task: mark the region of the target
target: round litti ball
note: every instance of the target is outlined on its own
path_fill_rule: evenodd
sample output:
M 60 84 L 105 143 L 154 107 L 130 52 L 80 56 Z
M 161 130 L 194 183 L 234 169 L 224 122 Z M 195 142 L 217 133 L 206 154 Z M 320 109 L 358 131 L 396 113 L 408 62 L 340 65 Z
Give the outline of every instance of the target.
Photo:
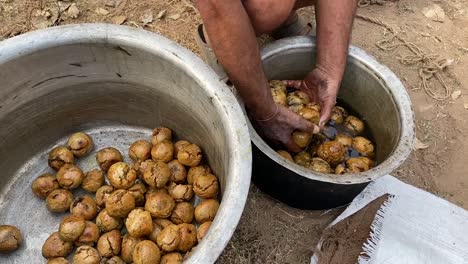
M 278 154 L 284 158 L 292 162 L 294 162 L 294 160 L 290 153 L 284 150 L 281 150 L 277 151 L 277 153 Z
M 273 99 L 275 103 L 283 106 L 287 106 L 287 96 L 286 91 L 279 89 L 273 88 L 271 89 L 270 89 Z
M 176 225 L 169 225 L 160 232 L 157 238 L 157 243 L 159 247 L 163 250 L 167 252 L 175 251 L 177 249 L 180 242 L 180 235 L 178 231 L 179 227 Z
M 135 170 L 130 167 L 130 166 L 123 162 L 115 162 L 109 169 L 107 175 L 107 177 L 111 185 L 115 187 L 117 189 L 127 189 L 131 187 L 135 182 L 137 178 L 137 174 Z
M 102 186 L 104 185 L 105 181 L 104 173 L 101 170 L 97 169 L 93 169 L 93 170 L 87 172 L 81 185 L 82 188 L 86 191 L 94 193 Z
M 185 140 L 181 140 L 177 141 L 174 145 L 174 158 L 177 159 L 178 152 L 185 146 L 190 145 L 190 142 L 189 142 Z
M 109 215 L 118 218 L 125 218 L 135 207 L 135 198 L 126 190 L 120 189 L 116 190 L 106 199 L 105 206 Z
M 364 131 L 365 127 L 364 122 L 358 118 L 350 115 L 345 120 L 344 124 L 349 130 L 351 132 L 355 135 L 361 134 Z
M 181 149 L 178 153 L 177 158 L 180 163 L 184 165 L 192 167 L 197 166 L 200 164 L 202 157 L 202 152 L 199 146 L 195 144 L 192 143 L 192 144 L 184 146 Z
M 152 147 L 151 154 L 153 160 L 156 161 L 161 161 L 166 163 L 172 160 L 174 155 L 174 146 L 172 142 L 168 140 L 164 140 L 164 141 L 159 142 Z
M 63 189 L 58 189 L 53 191 L 48 195 L 46 199 L 46 203 L 47 209 L 51 212 L 65 212 L 69 210 L 73 200 L 73 195 L 70 191 Z
M 102 208 L 105 207 L 105 202 L 110 195 L 114 190 L 114 187 L 109 185 L 103 185 L 105 186 L 101 186 L 96 192 L 95 198 L 96 200 L 97 205 Z
M 344 165 L 340 164 L 336 166 L 335 170 L 335 174 L 340 175 L 347 173 L 346 167 Z
M 166 127 L 156 127 L 158 128 L 154 128 L 152 132 L 152 144 L 154 145 L 165 140 L 171 141 L 172 139 L 172 130 Z
M 115 148 L 111 147 L 107 147 L 98 151 L 96 155 L 96 160 L 100 167 L 104 172 L 107 172 L 111 165 L 117 162 L 119 162 L 123 161 L 123 157 L 119 150 Z
M 203 200 L 200 204 L 195 207 L 194 215 L 197 222 L 202 223 L 209 221 L 213 221 L 215 217 L 219 207 L 219 203 L 217 200 L 213 199 L 205 199 L 207 200 Z
M 209 198 L 214 198 L 217 196 L 219 189 L 219 185 L 217 177 L 212 174 L 204 174 L 197 176 L 194 181 L 193 190 L 195 194 L 202 198 L 208 199 Z
M 294 162 L 299 165 L 302 166 L 306 167 L 311 162 L 312 158 L 311 154 L 307 152 L 304 151 L 299 153 L 294 157 Z
M 149 240 L 145 240 L 140 242 L 135 246 L 135 248 L 133 252 L 133 263 L 136 264 L 147 264 L 160 263 L 161 255 L 161 253 L 159 247 L 153 242 Z
M 348 168 L 348 171 L 352 173 L 358 173 L 366 171 L 373 167 L 373 161 L 366 157 L 359 157 L 357 158 L 351 158 L 346 161 L 346 164 Z
M 183 262 L 183 258 L 181 254 L 177 252 L 171 252 L 173 253 L 169 253 L 163 256 L 162 256 L 160 264 L 182 264 Z
M 167 164 L 169 168 L 170 172 L 170 181 L 177 183 L 182 183 L 186 180 L 187 174 L 186 170 L 184 165 L 183 165 L 177 160 L 173 160 Z
M 126 262 L 122 260 L 119 256 L 114 256 L 109 259 L 105 258 L 102 258 L 101 263 L 102 264 L 126 264 Z
M 67 241 L 72 242 L 76 240 L 80 237 L 84 230 L 86 226 L 86 224 L 85 220 L 82 216 L 74 215 L 70 215 L 63 218 L 59 226 L 59 233 L 60 237 L 63 241 Z
M 352 144 L 353 138 L 349 136 L 344 134 L 338 134 L 337 136 L 336 134 L 335 141 L 336 141 L 340 142 L 343 146 L 348 147 L 350 147 Z
M 133 261 L 133 254 L 132 256 L 135 247 L 139 242 L 143 240 L 142 238 L 137 238 L 129 235 L 129 234 L 125 234 L 122 241 L 121 256 L 122 260 L 123 260 L 128 263 L 132 263 Z
M 70 209 L 70 213 L 74 215 L 77 215 L 82 217 L 86 220 L 91 220 L 95 218 L 98 213 L 98 208 L 96 203 L 92 197 L 88 195 L 84 195 L 86 196 L 76 198 L 72 203 Z
M 302 117 L 307 120 L 315 124 L 318 124 L 320 119 L 320 112 L 315 109 L 314 109 L 310 107 L 306 106 L 300 109 L 299 109 L 297 113 Z
M 121 248 L 121 244 L 122 240 L 121 235 L 119 230 L 113 230 L 111 231 L 103 234 L 99 239 L 97 245 L 97 249 L 102 256 L 105 257 L 110 257 L 114 256 L 119 255 Z
M 342 124 L 347 116 L 348 115 L 346 110 L 343 108 L 339 106 L 334 106 L 332 110 L 331 117 L 330 115 L 330 120 L 334 121 L 337 124 Z
M 77 246 L 92 246 L 98 241 L 100 234 L 99 228 L 98 227 L 95 223 L 90 221 L 86 221 L 85 229 L 84 230 L 80 237 L 76 240 L 74 244 Z
M 17 249 L 22 243 L 22 238 L 20 230 L 16 227 L 11 225 L 0 225 L 0 252 L 11 252 Z
M 163 188 L 168 183 L 170 176 L 170 170 L 167 164 L 163 162 L 159 161 L 156 162 L 148 164 L 147 168 L 144 170 L 143 174 L 143 178 L 146 183 L 150 186 L 156 188 Z
M 312 133 L 308 132 L 298 131 L 294 131 L 292 135 L 292 139 L 300 148 L 304 148 L 309 144 L 312 139 Z
M 43 245 L 42 250 L 42 256 L 47 259 L 53 258 L 64 257 L 68 256 L 72 251 L 73 249 L 73 243 L 71 242 L 64 241 L 60 238 L 59 233 L 60 232 L 53 232 L 47 239 Z
M 374 156 L 374 146 L 371 141 L 366 138 L 358 136 L 353 139 L 352 147 L 363 156 L 372 157 Z
M 172 222 L 166 219 L 153 219 L 153 229 L 150 235 L 148 235 L 148 238 L 154 242 L 157 243 L 157 237 L 162 230 L 166 227 L 173 224 Z
M 103 209 L 98 215 L 96 218 L 96 224 L 101 231 L 104 232 L 108 232 L 115 229 L 119 229 L 121 228 L 123 224 L 123 220 L 119 218 L 113 217 L 109 215 L 107 209 Z
M 74 162 L 74 156 L 72 152 L 67 148 L 63 146 L 58 146 L 60 147 L 56 147 L 49 152 L 48 159 L 48 163 L 50 167 L 56 170 L 58 170 L 65 164 L 73 164 Z
M 179 251 L 186 252 L 192 249 L 197 243 L 197 232 L 195 227 L 193 224 L 183 223 L 178 225 L 179 234 L 180 238 L 180 241 L 177 248 Z
M 67 146 L 70 151 L 77 157 L 81 157 L 89 153 L 93 148 L 93 141 L 91 137 L 87 134 L 83 132 L 78 132 L 71 135 L 67 142 Z
M 81 246 L 77 248 L 73 257 L 73 264 L 100 264 L 101 258 L 100 254 L 99 253 L 95 248 L 88 246 Z
M 346 149 L 345 148 L 340 142 L 336 141 L 329 141 L 323 143 L 318 147 L 317 152 L 317 156 L 324 160 L 332 166 L 336 166 L 344 160 L 345 156 Z
M 38 197 L 42 199 L 46 199 L 47 197 L 51 192 L 60 188 L 59 184 L 55 176 L 51 174 L 47 173 L 45 173 L 35 179 L 31 187 L 34 194 Z
M 70 264 L 70 262 L 66 259 L 64 257 L 60 257 L 58 258 L 53 258 L 48 260 L 47 263 L 48 264 Z
M 176 202 L 190 201 L 193 198 L 194 194 L 193 190 L 192 185 L 187 185 L 181 184 L 171 183 L 168 188 L 168 192 L 171 197 L 173 197 Z
M 74 189 L 79 187 L 82 183 L 84 179 L 84 174 L 80 168 L 74 165 L 66 164 L 64 164 L 59 170 L 56 175 L 58 183 L 64 188 L 67 189 Z
M 140 208 L 136 208 L 130 212 L 128 216 L 125 221 L 125 225 L 129 234 L 132 236 L 137 238 L 146 236 L 150 234 L 153 228 L 152 218 L 150 212 L 144 210 Z
M 317 172 L 324 173 L 328 174 L 332 172 L 332 169 L 330 165 L 324 160 L 320 158 L 313 158 L 309 164 L 308 164 L 307 168 Z
M 151 216 L 155 218 L 166 218 L 170 216 L 175 206 L 175 202 L 173 198 L 166 192 L 162 191 L 158 191 L 150 194 L 146 196 L 145 210 L 150 212 Z
M 212 223 L 212 221 L 207 221 L 200 225 L 197 232 L 197 239 L 199 243 L 200 243 L 203 238 L 204 238 L 208 231 Z
M 194 179 L 198 176 L 203 174 L 207 174 L 211 173 L 211 170 L 209 166 L 203 165 L 199 165 L 201 166 L 191 167 L 188 171 L 187 176 L 187 180 L 188 184 L 192 184 L 193 186 Z
M 143 161 L 149 159 L 151 156 L 151 152 L 152 144 L 145 140 L 136 140 L 130 147 L 128 153 L 129 157 L 134 161 Z
M 146 186 L 142 183 L 137 183 L 128 189 L 128 190 L 131 195 L 134 196 L 136 205 L 137 207 L 144 206 L 145 200 L 145 194 L 147 191 L 147 190 Z
M 192 223 L 194 216 L 194 208 L 192 204 L 187 202 L 180 202 L 182 203 L 177 203 L 170 217 L 171 221 L 176 224 L 187 223 Z

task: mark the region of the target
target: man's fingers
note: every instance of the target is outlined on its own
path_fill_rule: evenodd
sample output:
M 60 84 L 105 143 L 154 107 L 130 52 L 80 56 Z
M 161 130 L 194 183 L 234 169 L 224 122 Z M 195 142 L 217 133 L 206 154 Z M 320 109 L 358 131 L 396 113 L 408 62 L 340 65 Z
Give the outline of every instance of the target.
M 295 125 L 297 129 L 303 131 L 307 132 L 311 132 L 314 134 L 316 134 L 320 132 L 320 128 L 311 122 L 310 122 L 306 120 L 301 117 L 299 117 L 296 119 L 296 123 Z
M 283 80 L 283 83 L 288 87 L 297 88 L 295 89 L 300 89 L 302 81 L 303 80 Z
M 289 150 L 288 151 L 295 153 L 298 153 L 302 151 L 302 149 L 294 142 L 292 138 L 290 138 L 286 144 L 285 143 L 285 147 Z
M 336 103 L 336 99 L 334 98 L 328 98 L 323 102 L 322 109 L 321 113 L 320 118 L 319 124 L 320 128 L 324 128 L 323 127 L 328 121 L 331 115 L 332 109 L 334 107 Z

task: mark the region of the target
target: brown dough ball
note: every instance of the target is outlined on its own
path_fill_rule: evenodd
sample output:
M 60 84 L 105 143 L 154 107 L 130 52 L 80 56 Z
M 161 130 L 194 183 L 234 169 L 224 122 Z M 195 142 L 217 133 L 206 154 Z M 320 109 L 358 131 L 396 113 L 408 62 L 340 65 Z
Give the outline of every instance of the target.
M 121 235 L 119 230 L 113 230 L 111 231 L 103 234 L 99 239 L 97 243 L 97 249 L 102 256 L 105 257 L 110 257 L 114 256 L 119 255 L 121 248 L 121 244 L 122 240 Z
M 361 134 L 364 131 L 365 127 L 364 122 L 358 118 L 350 115 L 345 120 L 344 125 L 355 135 Z
M 102 258 L 101 263 L 102 264 L 125 264 L 127 263 L 118 256 L 114 256 L 109 259 L 105 258 Z
M 212 174 L 202 174 L 195 178 L 195 180 L 193 186 L 193 190 L 195 194 L 202 198 L 208 199 L 209 198 L 215 198 L 217 195 L 219 191 L 219 185 L 217 177 Z
M 149 163 L 143 174 L 143 178 L 146 183 L 152 187 L 157 188 L 162 188 L 166 185 L 169 180 L 170 176 L 170 170 L 167 164 L 163 162 L 158 161 L 153 163 Z
M 107 147 L 98 151 L 96 155 L 96 160 L 100 167 L 104 172 L 107 172 L 111 165 L 117 162 L 121 162 L 123 161 L 123 157 L 119 150 L 115 148 L 111 147 Z
M 292 135 L 292 140 L 301 148 L 305 148 L 310 142 L 312 138 L 312 133 L 308 132 L 298 131 L 294 131 Z
M 93 246 L 98 240 L 100 235 L 100 231 L 98 227 L 95 223 L 90 221 L 86 221 L 85 229 L 84 230 L 80 237 L 75 241 L 75 245 L 78 246 Z
M 344 134 L 338 134 L 337 136 L 336 134 L 335 141 L 336 141 L 340 142 L 343 146 L 348 147 L 350 147 L 352 144 L 353 138 L 349 136 Z
M 22 243 L 22 238 L 20 230 L 17 227 L 9 225 L 0 225 L 0 252 L 11 252 L 17 249 Z
M 310 103 L 310 99 L 308 95 L 304 92 L 299 90 L 298 91 L 294 91 L 288 94 L 290 96 L 296 96 L 300 99 L 300 103 L 304 105 L 305 105 Z
M 347 172 L 347 170 L 345 166 L 341 164 L 340 164 L 336 166 L 335 170 L 335 174 L 339 175 L 346 174 Z
M 348 115 L 347 111 L 343 108 L 339 106 L 334 106 L 332 109 L 330 120 L 334 121 L 337 124 L 342 124 L 347 116 Z
M 113 217 L 109 215 L 107 209 L 103 209 L 98 215 L 96 219 L 96 224 L 101 231 L 104 232 L 108 232 L 115 229 L 119 229 L 121 228 L 123 224 L 123 220 L 119 218 Z
M 74 164 L 74 156 L 72 152 L 67 148 L 63 146 L 58 146 L 60 147 L 56 147 L 49 152 L 48 159 L 48 163 L 50 167 L 56 170 L 58 170 L 65 164 Z
M 374 146 L 371 141 L 363 137 L 358 136 L 353 139 L 352 147 L 363 156 L 372 157 L 374 156 Z
M 73 257 L 73 264 L 100 264 L 101 258 L 100 254 L 99 253 L 95 248 L 88 246 L 81 246 L 76 249 L 75 254 Z
M 320 158 L 313 158 L 307 167 L 308 168 L 314 171 L 327 174 L 332 172 L 332 169 L 328 163 L 324 160 Z
M 136 140 L 130 147 L 128 153 L 129 157 L 134 161 L 143 161 L 149 159 L 151 156 L 151 152 L 152 144 L 145 140 Z
M 136 170 L 137 170 L 141 177 L 147 169 L 155 163 L 152 159 L 148 159 L 148 160 L 136 162 L 134 166 Z
M 174 146 L 172 142 L 168 140 L 164 140 L 164 141 L 159 142 L 152 147 L 151 152 L 152 159 L 155 161 L 161 161 L 166 163 L 172 160 L 174 155 Z
M 48 264 L 70 264 L 70 262 L 66 259 L 62 257 L 58 257 L 60 258 L 53 258 L 48 260 L 47 263 Z
M 162 230 L 166 227 L 173 224 L 172 222 L 166 219 L 153 219 L 153 229 L 151 233 L 148 237 L 151 240 L 156 243 L 157 243 L 157 237 Z
M 172 133 L 171 129 L 164 127 L 156 127 L 158 128 L 154 128 L 152 132 L 152 145 L 156 145 L 156 144 L 165 140 L 171 141 L 172 139 Z
M 182 264 L 183 260 L 183 258 L 181 254 L 177 252 L 171 252 L 173 253 L 169 253 L 163 256 L 162 256 L 160 264 Z
M 69 210 L 73 200 L 73 195 L 70 191 L 63 189 L 58 189 L 53 191 L 48 195 L 46 199 L 46 203 L 47 209 L 51 212 L 65 212 Z
M 300 104 L 292 104 L 294 105 L 290 105 L 288 108 L 295 113 L 297 113 L 302 109 L 304 108 L 304 105 Z
M 194 179 L 198 176 L 203 174 L 207 174 L 211 173 L 211 170 L 209 166 L 203 165 L 199 165 L 201 166 L 192 167 L 188 170 L 187 179 L 188 184 L 192 184 L 193 186 Z
M 181 140 L 177 141 L 174 145 L 174 158 L 177 159 L 178 152 L 185 146 L 190 145 L 190 142 L 189 142 L 185 140 Z
M 285 92 L 287 91 L 287 87 L 285 83 L 283 81 L 279 80 L 270 80 L 269 83 L 270 88 L 273 89 L 279 90 Z
M 346 161 L 346 164 L 348 168 L 349 172 L 354 173 L 358 173 L 366 171 L 373 167 L 373 161 L 366 157 L 359 157 L 357 158 L 351 158 Z
M 38 197 L 42 199 L 46 199 L 47 197 L 51 192 L 60 188 L 59 184 L 55 176 L 51 174 L 47 173 L 44 174 L 35 179 L 31 187 L 34 194 Z
M 188 185 L 171 183 L 168 189 L 168 193 L 173 197 L 176 202 L 190 201 L 193 198 L 194 194 L 193 190 L 192 185 Z
M 67 146 L 70 151 L 77 157 L 81 157 L 89 153 L 93 148 L 93 141 L 91 137 L 87 134 L 83 132 L 78 132 L 71 135 L 67 142 Z
M 126 163 L 122 162 L 118 162 L 111 165 L 111 166 L 108 171 L 107 176 L 108 179 L 111 185 L 115 187 L 117 189 L 127 189 L 131 187 L 135 182 L 137 178 L 137 174 L 136 171 L 131 168 Z
M 134 237 L 140 238 L 146 236 L 150 234 L 153 228 L 153 225 L 151 215 L 149 212 L 144 210 L 140 208 L 135 208 L 137 209 L 132 210 L 129 214 L 125 221 L 125 225 L 129 234 Z
M 287 106 L 287 95 L 285 90 L 275 88 L 271 88 L 273 89 L 270 89 L 273 99 L 275 103 L 283 106 Z
M 302 99 L 296 94 L 292 92 L 287 95 L 287 102 L 288 106 L 300 106 L 302 108 L 304 105 Z
M 192 167 L 197 166 L 200 164 L 202 157 L 202 152 L 199 146 L 195 144 L 191 144 L 183 147 L 178 153 L 177 159 L 181 164 Z
M 180 241 L 177 248 L 179 251 L 186 252 L 192 249 L 197 243 L 197 232 L 195 227 L 193 224 L 183 223 L 178 225 L 179 234 L 180 238 Z
M 219 207 L 219 203 L 217 200 L 213 199 L 205 199 L 207 200 L 203 200 L 200 204 L 195 207 L 194 215 L 197 222 L 201 223 L 201 224 L 208 221 L 213 221 L 215 217 Z
M 320 113 L 321 111 L 321 107 L 319 103 L 311 102 L 307 104 L 306 105 L 306 106 L 314 110 L 315 110 Z
M 43 245 L 42 250 L 42 256 L 47 259 L 53 258 L 64 257 L 68 256 L 72 251 L 73 249 L 73 243 L 71 242 L 67 242 L 62 240 L 59 235 L 59 232 L 53 232 L 47 239 Z
M 160 263 L 161 255 L 161 253 L 159 247 L 153 242 L 149 240 L 145 240 L 140 242 L 135 246 L 135 248 L 133 252 L 133 263 L 136 264 L 147 264 Z
M 94 193 L 102 186 L 104 185 L 105 181 L 104 174 L 101 170 L 97 169 L 94 169 L 86 173 L 83 181 L 81 185 L 82 188 L 86 191 Z
M 157 243 L 159 247 L 163 250 L 167 252 L 175 251 L 177 249 L 180 242 L 180 236 L 179 231 L 178 233 L 179 227 L 176 225 L 169 225 L 161 231 L 157 237 Z
M 97 190 L 96 193 L 95 197 L 97 205 L 102 208 L 105 207 L 105 202 L 110 195 L 114 190 L 114 187 L 109 185 L 104 185 Z
M 311 154 L 307 152 L 301 152 L 295 156 L 294 159 L 295 163 L 301 166 L 307 167 L 310 162 L 311 162 L 312 158 Z
M 315 124 L 318 124 L 320 119 L 320 112 L 315 109 L 314 109 L 310 107 L 306 106 L 302 108 L 296 112 L 305 119 Z
M 146 186 L 142 183 L 137 183 L 128 189 L 128 190 L 131 195 L 135 198 L 135 202 L 137 207 L 140 206 L 144 206 L 145 200 L 145 194 L 147 191 L 147 190 Z
M 72 242 L 78 239 L 82 234 L 86 226 L 86 223 L 84 218 L 80 216 L 76 215 L 69 215 L 65 217 L 64 217 L 61 222 L 59 226 L 59 233 L 60 237 L 63 241 L 67 241 Z
M 74 189 L 79 187 L 82 183 L 84 179 L 84 174 L 80 168 L 74 165 L 66 164 L 64 164 L 59 170 L 56 175 L 58 183 L 64 188 L 67 189 Z
M 183 183 L 185 180 L 187 176 L 187 173 L 184 165 L 183 165 L 177 160 L 173 160 L 167 164 L 169 168 L 170 172 L 170 181 L 177 183 Z
M 140 238 L 136 238 L 127 234 L 125 235 L 124 236 L 122 241 L 121 256 L 122 260 L 126 261 L 125 262 L 129 263 L 133 262 L 133 254 L 132 256 L 135 247 L 137 244 L 138 243 L 144 239 Z
M 173 198 L 166 192 L 162 191 L 157 191 L 159 192 L 154 192 L 146 196 L 145 210 L 151 213 L 151 216 L 155 218 L 166 218 L 170 216 L 175 206 L 175 202 Z
M 188 223 L 192 223 L 194 216 L 194 208 L 192 204 L 187 202 L 180 202 L 182 203 L 177 203 L 172 213 L 170 218 L 173 223 L 175 224 Z
M 204 238 L 208 231 L 212 223 L 212 221 L 207 221 L 199 226 L 197 233 L 197 239 L 199 243 L 200 243 L 203 238 Z
M 287 160 L 292 161 L 290 162 L 294 162 L 293 158 L 290 153 L 284 150 L 280 150 L 276 152 L 278 153 L 276 154 L 278 154 Z
M 340 163 L 344 160 L 345 156 L 346 149 L 345 148 L 340 142 L 336 141 L 329 141 L 323 143 L 318 147 L 317 152 L 317 156 L 321 158 L 331 165 L 331 166 L 335 166 Z
M 135 198 L 126 190 L 119 189 L 115 191 L 106 199 L 105 206 L 109 215 L 118 218 L 125 218 L 135 207 Z
M 92 197 L 87 195 L 84 195 L 86 196 L 76 198 L 72 203 L 70 209 L 70 213 L 74 215 L 77 215 L 82 217 L 86 220 L 91 220 L 97 216 L 98 212 L 98 208 L 96 203 Z

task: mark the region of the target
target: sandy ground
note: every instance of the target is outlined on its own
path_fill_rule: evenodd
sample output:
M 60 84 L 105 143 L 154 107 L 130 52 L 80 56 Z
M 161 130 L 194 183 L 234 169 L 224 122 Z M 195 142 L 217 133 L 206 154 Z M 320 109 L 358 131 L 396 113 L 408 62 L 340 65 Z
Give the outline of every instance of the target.
M 468 132 L 468 86 L 468 0 L 443 0 L 435 1 L 413 0 L 401 0 L 397 2 L 387 2 L 383 5 L 373 5 L 359 8 L 358 14 L 379 19 L 395 29 L 402 38 L 416 45 L 427 54 L 438 54 L 443 59 L 449 59 L 450 65 L 441 73 L 453 97 L 440 101 L 430 98 L 420 86 L 419 64 L 403 65 L 398 58 L 411 54 L 403 45 L 389 51 L 380 50 L 375 43 L 389 36 L 389 30 L 361 19 L 355 19 L 352 44 L 364 49 L 393 70 L 404 83 L 411 97 L 416 117 L 418 139 L 422 142 L 403 166 L 392 174 L 398 178 L 468 209 L 468 170 L 466 165 L 468 148 L 467 136 Z M 190 0 L 152 0 L 140 1 L 118 0 L 77 0 L 70 2 L 14 0 L 0 0 L 0 39 L 14 36 L 37 28 L 74 23 L 89 22 L 122 23 L 126 25 L 143 28 L 167 36 L 199 54 L 199 50 L 194 41 L 193 32 L 200 19 Z M 308 263 L 314 246 L 324 229 L 343 209 L 335 209 L 327 211 L 303 211 L 287 207 L 264 194 L 252 186 L 243 216 L 234 236 L 218 262 L 223 263 Z M 434 4 L 440 5 L 445 14 L 442 21 L 433 21 L 423 15 L 423 9 Z M 443 93 L 443 87 L 433 77 L 428 84 L 439 93 Z M 313 21 L 313 9 L 307 8 L 300 13 Z M 74 7 L 68 7 L 72 2 L 79 11 L 78 15 Z M 442 20 L 439 12 L 438 20 Z

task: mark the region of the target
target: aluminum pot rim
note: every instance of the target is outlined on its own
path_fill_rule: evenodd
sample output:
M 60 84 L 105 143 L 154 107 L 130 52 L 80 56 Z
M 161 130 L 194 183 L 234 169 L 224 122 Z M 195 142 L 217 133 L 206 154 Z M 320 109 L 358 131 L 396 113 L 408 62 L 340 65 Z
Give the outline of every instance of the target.
M 173 41 L 155 33 L 126 26 L 107 24 L 76 24 L 49 28 L 26 33 L 0 42 L 0 64 L 49 48 L 75 44 L 97 44 L 124 45 L 155 54 L 176 64 L 184 71 L 190 74 L 203 88 L 205 93 L 212 98 L 213 105 L 221 115 L 223 124 L 226 130 L 232 132 L 227 134 L 227 141 L 232 143 L 232 147 L 229 151 L 228 155 L 231 165 L 228 174 L 231 178 L 230 188 L 224 191 L 222 201 L 216 217 L 207 235 L 197 248 L 184 263 L 214 263 L 222 252 L 232 236 L 240 220 L 248 195 L 251 177 L 252 155 L 250 137 L 247 122 L 235 97 L 226 85 L 221 81 L 211 68 L 192 52 Z
M 410 98 L 404 86 L 396 75 L 387 67 L 379 63 L 375 58 L 359 48 L 351 45 L 349 49 L 349 53 L 348 57 L 370 70 L 383 82 L 393 98 L 397 108 L 401 126 L 401 130 L 398 142 L 392 153 L 380 164 L 368 171 L 357 174 L 347 174 L 337 177 L 332 174 L 327 174 L 314 172 L 285 159 L 278 154 L 260 137 L 251 124 L 250 120 L 247 120 L 253 144 L 262 152 L 275 162 L 301 176 L 308 179 L 335 184 L 341 184 L 345 185 L 367 183 L 390 173 L 400 166 L 408 157 L 412 151 L 415 140 L 415 135 L 414 112 L 413 112 Z M 261 51 L 261 58 L 264 61 L 282 52 L 293 49 L 304 50 L 316 49 L 315 37 L 298 36 L 278 40 L 264 46 Z

